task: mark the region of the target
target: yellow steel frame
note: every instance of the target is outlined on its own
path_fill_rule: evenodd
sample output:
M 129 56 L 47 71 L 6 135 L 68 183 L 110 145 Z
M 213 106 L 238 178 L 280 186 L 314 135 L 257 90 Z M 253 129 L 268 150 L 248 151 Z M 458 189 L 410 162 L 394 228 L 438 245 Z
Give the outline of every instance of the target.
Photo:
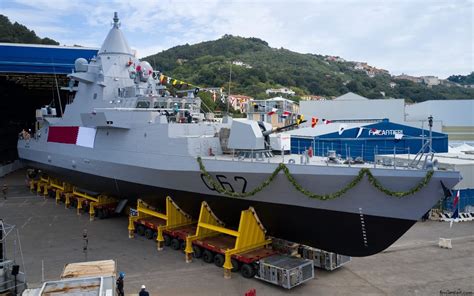
M 192 243 L 194 240 L 201 239 L 210 236 L 216 235 L 220 233 L 236 237 L 236 240 L 234 248 L 225 250 L 224 275 L 225 278 L 230 278 L 231 270 L 232 269 L 231 256 L 235 254 L 242 253 L 257 249 L 270 244 L 271 240 L 266 238 L 266 231 L 259 219 L 253 207 L 250 208 L 241 212 L 239 227 L 237 231 L 223 227 L 223 223 L 216 217 L 206 202 L 202 201 L 198 223 L 195 235 L 189 236 L 186 240 L 186 246 L 185 250 L 187 263 L 189 262 L 193 254 Z
M 95 197 L 83 192 L 79 191 L 74 186 L 72 193 L 72 195 L 76 197 L 77 201 L 77 212 L 79 216 L 82 210 L 82 203 L 86 200 L 90 201 L 89 211 L 90 221 L 93 221 L 95 216 L 95 208 L 99 206 L 103 206 L 117 202 L 115 198 L 104 195 L 99 195 Z M 66 194 L 66 204 L 68 207 L 70 200 L 70 195 Z
M 35 187 L 37 186 L 38 182 L 39 181 L 35 180 L 31 179 L 32 180 L 29 180 L 30 191 L 33 191 L 31 192 L 35 191 Z
M 135 227 L 134 222 L 140 219 L 148 217 L 156 217 L 166 221 L 165 225 L 158 226 L 157 231 L 157 244 L 158 250 L 162 250 L 162 245 L 164 241 L 163 232 L 165 230 L 192 224 L 194 223 L 191 216 L 184 212 L 171 198 L 172 197 L 166 196 L 166 213 L 161 213 L 156 210 L 140 199 L 137 202 L 137 208 L 138 216 L 129 216 L 129 223 L 128 227 L 129 233 L 129 238 L 133 238 L 134 234 Z
M 45 177 L 41 176 L 39 180 L 37 182 L 37 193 L 38 195 L 42 194 L 43 196 L 47 196 L 48 194 L 49 185 L 50 181 L 49 177 Z
M 62 194 L 67 194 L 71 192 L 72 192 L 72 190 L 73 186 L 65 182 L 60 182 L 60 180 L 56 179 L 51 179 L 50 182 L 50 188 L 54 190 L 55 192 L 55 198 L 56 204 L 59 204 L 61 197 Z

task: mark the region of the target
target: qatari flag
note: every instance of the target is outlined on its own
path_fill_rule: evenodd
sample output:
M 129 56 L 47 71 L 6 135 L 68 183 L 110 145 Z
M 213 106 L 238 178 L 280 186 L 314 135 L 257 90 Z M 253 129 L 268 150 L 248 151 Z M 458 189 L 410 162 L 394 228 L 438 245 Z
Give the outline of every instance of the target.
M 94 147 L 95 138 L 96 132 L 95 128 L 82 127 L 74 126 L 50 126 L 49 128 L 47 141 L 50 142 L 60 143 L 67 144 L 72 144 L 85 147 L 92 148 Z
M 453 213 L 451 217 L 452 218 L 454 219 L 459 217 L 459 209 L 458 205 L 460 197 L 460 191 L 458 190 L 456 195 L 453 200 Z

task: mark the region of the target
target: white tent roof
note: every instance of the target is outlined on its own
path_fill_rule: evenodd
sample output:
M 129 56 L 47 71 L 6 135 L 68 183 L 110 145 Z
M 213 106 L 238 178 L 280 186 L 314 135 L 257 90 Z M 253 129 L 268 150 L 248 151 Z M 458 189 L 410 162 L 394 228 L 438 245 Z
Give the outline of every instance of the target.
M 331 133 L 338 132 L 340 127 L 343 126 L 345 130 L 373 124 L 373 122 L 369 123 L 344 123 L 334 122 L 336 123 L 324 124 L 317 124 L 314 128 L 310 127 L 305 127 L 285 132 L 286 133 L 294 136 L 298 136 L 313 137 Z
M 462 145 L 454 147 L 449 146 L 448 151 L 450 153 L 463 153 L 467 151 L 474 151 L 474 147 L 468 144 L 464 143 Z

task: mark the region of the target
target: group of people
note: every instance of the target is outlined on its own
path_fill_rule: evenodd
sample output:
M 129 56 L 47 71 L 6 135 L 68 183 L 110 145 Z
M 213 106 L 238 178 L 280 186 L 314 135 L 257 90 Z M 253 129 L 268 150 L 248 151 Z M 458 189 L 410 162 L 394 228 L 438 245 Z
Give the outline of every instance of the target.
M 124 283 L 125 273 L 120 271 L 119 276 L 116 281 L 116 287 L 118 296 L 124 296 Z M 140 290 L 139 292 L 139 296 L 149 296 L 149 292 L 147 291 L 146 290 L 146 286 L 144 285 L 142 285 Z

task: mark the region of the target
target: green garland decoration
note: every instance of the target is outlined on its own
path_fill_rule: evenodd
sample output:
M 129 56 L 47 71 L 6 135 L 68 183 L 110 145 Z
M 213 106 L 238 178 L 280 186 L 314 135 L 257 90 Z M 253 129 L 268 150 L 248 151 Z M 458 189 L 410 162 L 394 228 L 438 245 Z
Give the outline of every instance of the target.
M 197 159 L 201 172 L 206 179 L 219 193 L 234 197 L 247 197 L 252 196 L 261 191 L 273 181 L 280 171 L 283 171 L 288 180 L 293 186 L 298 191 L 310 198 L 321 200 L 329 200 L 337 198 L 341 196 L 361 182 L 364 176 L 366 175 L 370 184 L 377 189 L 389 196 L 401 198 L 418 192 L 429 183 L 434 173 L 433 170 L 428 171 L 423 179 L 416 185 L 407 191 L 401 192 L 393 191 L 382 186 L 380 182 L 374 177 L 368 168 L 362 168 L 354 179 L 342 189 L 333 193 L 321 195 L 313 193 L 303 188 L 290 173 L 288 168 L 285 164 L 280 163 L 273 173 L 263 182 L 258 186 L 249 192 L 241 193 L 230 191 L 227 190 L 208 173 L 202 161 L 201 157 L 197 157 Z

